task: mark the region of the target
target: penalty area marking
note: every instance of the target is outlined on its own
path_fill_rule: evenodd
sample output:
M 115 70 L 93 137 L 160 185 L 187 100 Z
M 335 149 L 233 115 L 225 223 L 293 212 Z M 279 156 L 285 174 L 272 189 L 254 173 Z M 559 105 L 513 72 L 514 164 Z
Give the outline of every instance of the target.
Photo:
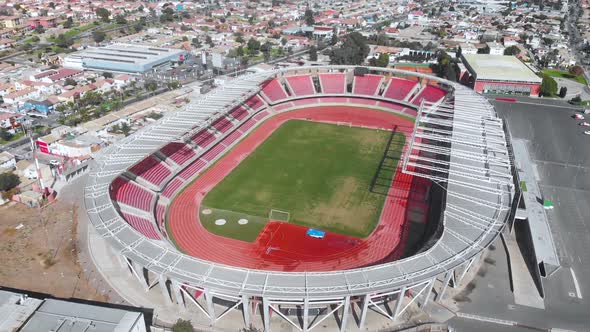
M 239 225 L 244 225 L 248 224 L 248 220 L 246 219 L 239 219 L 238 222 Z
M 224 225 L 226 224 L 226 220 L 224 219 L 219 219 L 215 220 L 215 225 L 220 226 Z
M 212 213 L 212 210 L 210 209 L 205 209 L 200 212 L 204 215 L 208 215 Z

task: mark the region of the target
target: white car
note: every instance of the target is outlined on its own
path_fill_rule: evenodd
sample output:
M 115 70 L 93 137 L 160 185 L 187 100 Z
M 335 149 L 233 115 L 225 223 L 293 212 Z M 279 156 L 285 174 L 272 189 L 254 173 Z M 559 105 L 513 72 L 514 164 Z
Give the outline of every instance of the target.
M 581 122 L 579 125 L 586 127 L 590 127 L 590 123 L 586 122 Z
M 58 166 L 60 164 L 58 160 L 51 160 L 50 159 L 49 164 L 53 166 Z
M 585 135 L 590 135 L 590 130 L 587 130 L 585 131 L 584 132 Z
M 578 120 L 583 120 L 585 119 L 583 115 L 581 114 L 576 114 L 575 113 L 574 118 Z

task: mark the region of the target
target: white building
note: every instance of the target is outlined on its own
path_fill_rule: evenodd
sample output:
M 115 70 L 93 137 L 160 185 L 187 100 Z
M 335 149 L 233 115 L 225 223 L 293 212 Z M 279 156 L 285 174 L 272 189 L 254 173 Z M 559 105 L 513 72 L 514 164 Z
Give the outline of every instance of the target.
M 16 161 L 15 156 L 9 153 L 9 152 L 3 151 L 5 152 L 0 152 L 0 169 L 9 170 L 13 170 L 16 166 Z
M 490 49 L 490 55 L 504 55 L 504 52 L 505 48 L 502 44 L 495 42 L 488 42 L 487 45 Z
M 478 49 L 472 44 L 468 43 L 463 43 L 460 45 L 461 49 L 461 53 L 466 55 L 471 54 L 477 54 Z

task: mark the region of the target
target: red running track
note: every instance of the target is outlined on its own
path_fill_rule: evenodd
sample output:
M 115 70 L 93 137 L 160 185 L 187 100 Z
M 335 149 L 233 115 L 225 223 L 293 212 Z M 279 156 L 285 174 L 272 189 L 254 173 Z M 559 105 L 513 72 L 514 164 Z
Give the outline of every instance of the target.
M 305 119 L 321 122 L 344 122 L 363 127 L 395 129 L 409 137 L 413 127 L 413 122 L 390 113 L 364 108 L 345 106 L 326 106 L 301 109 L 276 115 L 263 123 L 234 148 L 178 195 L 169 208 L 168 216 L 169 234 L 186 254 L 209 261 L 246 268 L 280 271 L 326 271 L 348 269 L 374 264 L 381 261 L 401 258 L 403 251 L 403 230 L 407 223 L 407 208 L 413 176 L 402 173 L 400 163 L 382 211 L 379 223 L 371 235 L 364 239 L 354 238 L 328 232 L 325 239 L 319 240 L 305 236 L 306 227 L 272 221 L 267 224 L 255 242 L 250 243 L 215 235 L 204 228 L 199 219 L 199 208 L 205 194 L 221 181 L 249 154 L 253 151 L 283 123 L 291 119 Z

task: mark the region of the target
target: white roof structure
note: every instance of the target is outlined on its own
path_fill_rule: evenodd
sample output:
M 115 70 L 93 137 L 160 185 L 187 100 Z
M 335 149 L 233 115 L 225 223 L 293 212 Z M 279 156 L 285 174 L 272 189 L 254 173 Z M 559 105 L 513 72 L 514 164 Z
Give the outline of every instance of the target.
M 168 114 L 154 125 L 143 129 L 101 152 L 89 177 L 85 191 L 85 205 L 92 223 L 99 233 L 108 240 L 117 252 L 154 273 L 190 285 L 212 289 L 218 294 L 233 294 L 282 298 L 309 297 L 322 298 L 373 294 L 422 283 L 453 269 L 473 259 L 497 237 L 512 213 L 512 199 L 514 195 L 509 148 L 503 129 L 503 123 L 487 100 L 464 86 L 423 74 L 383 68 L 368 68 L 376 71 L 429 78 L 450 87 L 452 102 L 440 105 L 423 103 L 420 107 L 406 165 L 410 163 L 418 169 L 430 169 L 429 175 L 419 172 L 415 173 L 447 186 L 447 201 L 441 234 L 436 243 L 413 256 L 391 262 L 349 270 L 322 272 L 282 272 L 247 269 L 215 263 L 183 254 L 164 241 L 150 240 L 135 230 L 120 216 L 109 195 L 109 187 L 114 178 L 128 169 L 132 165 L 168 142 L 207 126 L 214 114 L 228 112 L 234 105 L 258 92 L 260 83 L 277 75 L 288 73 L 291 69 L 278 70 L 248 75 L 231 81 L 209 94 L 198 96 L 183 110 Z M 353 66 L 328 66 L 324 67 L 296 67 L 297 72 L 312 71 L 354 70 Z M 419 150 L 448 157 L 441 160 L 429 159 L 421 154 Z M 432 141 L 446 142 L 442 145 L 426 144 Z
M 479 54 L 465 54 L 463 57 L 465 65 L 475 76 L 476 80 L 487 80 L 513 82 L 541 83 L 542 79 L 538 76 L 528 67 L 517 58 L 514 56 Z

